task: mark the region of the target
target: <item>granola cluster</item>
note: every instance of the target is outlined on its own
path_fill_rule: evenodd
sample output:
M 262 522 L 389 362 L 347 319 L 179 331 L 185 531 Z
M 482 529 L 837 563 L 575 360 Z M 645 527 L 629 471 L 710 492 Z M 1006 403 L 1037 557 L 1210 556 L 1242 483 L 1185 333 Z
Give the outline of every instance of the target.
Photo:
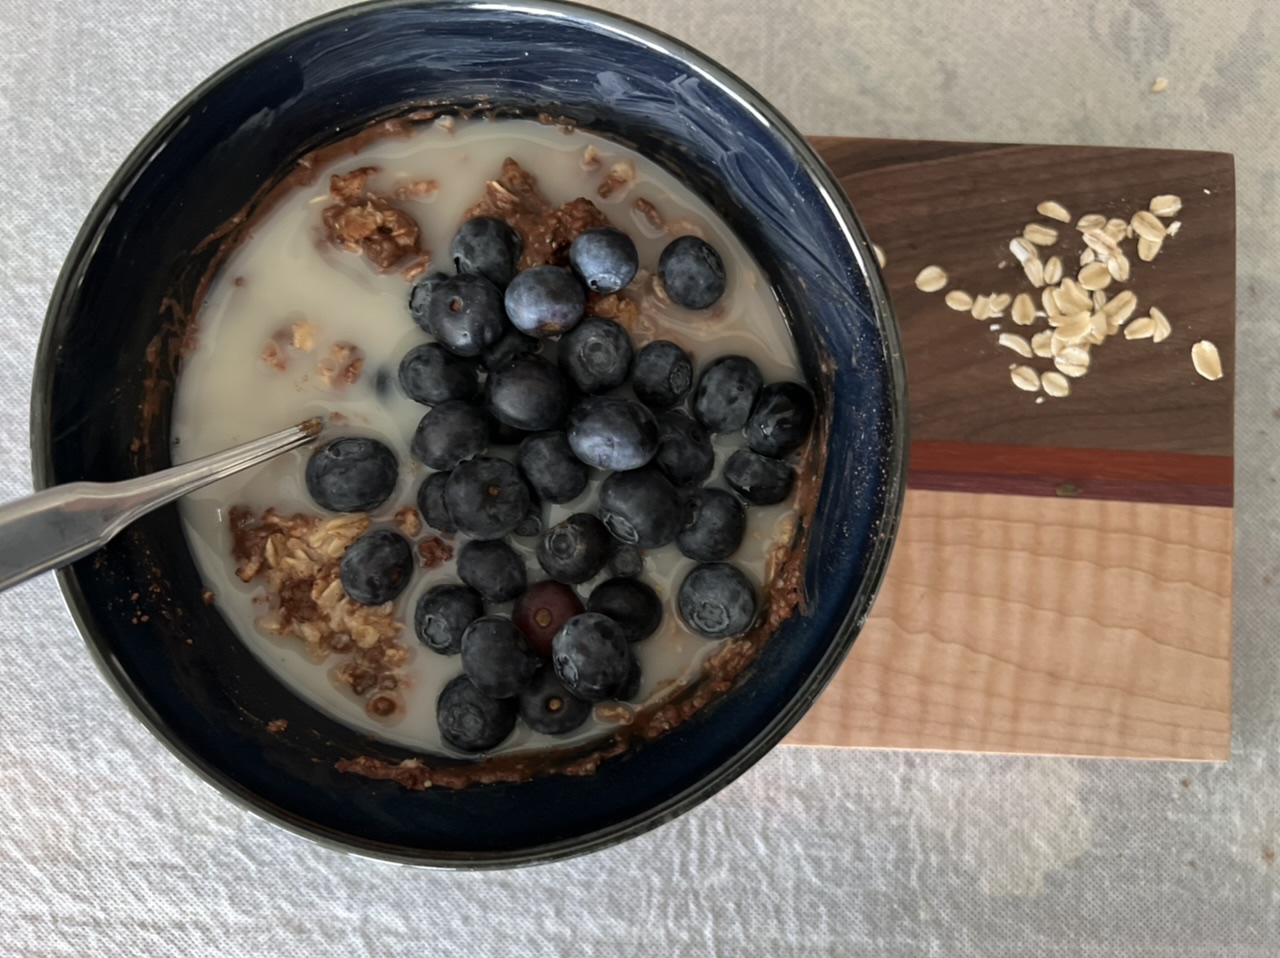
M 238 506 L 230 512 L 238 577 L 246 583 L 261 579 L 265 587 L 268 609 L 257 621 L 266 633 L 301 640 L 313 660 L 320 662 L 335 653 L 349 656 L 334 672 L 355 694 L 366 698 L 366 710 L 378 717 L 389 717 L 402 707 L 395 694 L 409 651 L 399 640 L 404 625 L 394 617 L 393 602 L 371 607 L 358 604 L 347 596 L 340 581 L 339 562 L 347 547 L 369 528 L 369 519 L 360 513 L 329 518 L 302 514 L 284 516 L 269 508 L 260 514 Z
M 425 268 L 429 258 L 420 245 L 420 231 L 417 223 L 409 214 L 393 206 L 384 195 L 368 190 L 368 177 L 379 170 L 375 167 L 361 167 L 344 174 L 334 174 L 330 181 L 330 195 L 336 201 L 324 210 L 323 219 L 331 243 L 351 252 L 361 253 L 383 272 L 389 272 L 406 260 L 413 260 L 409 267 Z M 422 195 L 429 191 L 424 187 Z

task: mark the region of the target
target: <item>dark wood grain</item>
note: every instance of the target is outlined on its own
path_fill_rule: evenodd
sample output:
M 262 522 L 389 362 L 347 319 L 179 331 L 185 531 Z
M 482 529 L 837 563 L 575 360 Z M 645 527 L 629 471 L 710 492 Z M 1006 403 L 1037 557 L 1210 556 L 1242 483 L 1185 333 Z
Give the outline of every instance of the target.
M 1234 162 L 1231 155 L 1207 152 L 854 139 L 817 137 L 812 142 L 844 186 L 869 234 L 886 252 L 885 278 L 902 328 L 909 378 L 912 439 L 916 440 L 1085 449 L 1172 452 L 1231 458 L 1234 372 L 1235 222 Z M 1072 384 L 1072 396 L 1040 403 L 1011 385 L 1007 369 L 1017 356 L 998 346 L 989 325 L 945 307 L 942 294 L 917 291 L 914 278 L 925 265 L 936 264 L 948 271 L 951 287 L 978 293 L 1034 291 L 1007 246 L 1029 221 L 1045 221 L 1034 210 L 1040 201 L 1056 198 L 1076 217 L 1088 211 L 1127 218 L 1159 192 L 1182 196 L 1181 229 L 1152 263 L 1141 263 L 1130 241 L 1133 280 L 1127 285 L 1139 298 L 1138 316 L 1156 304 L 1170 317 L 1174 334 L 1163 344 L 1114 337 L 1095 349 L 1090 374 Z M 1200 378 L 1190 362 L 1190 348 L 1200 338 L 1216 343 L 1227 375 L 1215 383 Z M 1060 242 L 1043 256 L 1060 253 L 1070 275 L 1078 267 L 1079 235 L 1070 224 L 1051 224 L 1060 228 Z M 998 321 L 1005 330 L 1019 331 L 1007 316 Z

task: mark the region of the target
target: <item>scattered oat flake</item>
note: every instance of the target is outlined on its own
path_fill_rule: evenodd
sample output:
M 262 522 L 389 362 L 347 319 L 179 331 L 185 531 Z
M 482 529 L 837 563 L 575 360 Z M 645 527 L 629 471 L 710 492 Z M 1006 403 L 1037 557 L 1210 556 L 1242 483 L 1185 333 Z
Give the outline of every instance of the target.
M 1087 366 L 1073 364 L 1066 362 L 1059 357 L 1054 359 L 1054 365 L 1058 372 L 1065 376 L 1073 378 L 1080 378 L 1087 374 L 1088 370 Z
M 1182 202 L 1179 196 L 1171 194 L 1162 194 L 1154 197 L 1150 200 L 1148 208 L 1151 213 L 1159 217 L 1166 218 L 1174 216 L 1181 210 Z
M 993 313 L 990 296 L 984 295 L 979 295 L 974 301 L 971 310 L 971 314 L 975 319 L 982 320 L 986 320 L 992 317 Z
M 1088 337 L 1092 331 L 1091 314 L 1087 312 L 1080 312 L 1066 318 L 1057 326 L 1056 337 L 1066 343 L 1079 343 Z
M 1175 220 L 1167 226 L 1166 233 L 1168 237 L 1176 236 L 1180 230 L 1182 225 L 1181 221 Z
M 956 311 L 965 312 L 969 311 L 973 305 L 973 297 L 968 293 L 962 290 L 950 290 L 945 297 L 945 302 L 947 306 Z
M 1019 236 L 1010 240 L 1009 248 L 1018 260 L 1020 264 L 1025 265 L 1028 261 L 1038 259 L 1039 254 L 1035 246 L 1023 237 Z
M 1044 224 L 1034 223 L 1029 223 L 1024 226 L 1023 238 L 1038 246 L 1050 246 L 1057 242 L 1058 236 L 1057 230 Z
M 1112 218 L 1103 226 L 1102 231 L 1117 244 L 1127 237 L 1128 233 L 1129 225 L 1125 220 L 1118 218 Z
M 1015 365 L 1010 371 L 1012 381 L 1016 387 L 1024 391 L 1031 392 L 1039 392 L 1040 384 L 1039 374 L 1032 367 L 1025 365 Z
M 998 316 L 1003 314 L 1011 305 L 1013 297 L 1006 293 L 991 294 L 991 304 L 994 315 Z
M 1056 398 L 1062 398 L 1068 396 L 1070 392 L 1070 382 L 1063 374 L 1057 371 L 1047 371 L 1041 377 L 1041 384 L 1044 391 L 1047 395 Z
M 1094 290 L 1091 295 L 1092 306 L 1095 311 L 1102 310 L 1107 300 L 1105 292 L 1101 290 Z
M 1123 330 L 1124 336 L 1127 340 L 1133 340 L 1151 338 L 1155 330 L 1154 320 L 1149 316 L 1145 316 L 1135 319 L 1126 325 Z
M 1163 312 L 1156 307 L 1152 307 L 1149 313 L 1154 325 L 1154 330 L 1152 338 L 1154 343 L 1159 343 L 1168 339 L 1171 334 L 1171 324 Z
M 1022 326 L 1031 326 L 1035 318 L 1035 304 L 1028 293 L 1020 293 L 1014 299 L 1012 305 L 1012 318 L 1015 324 Z
M 1193 345 L 1191 352 L 1193 364 L 1196 370 L 1202 377 L 1211 381 L 1221 379 L 1223 375 L 1220 358 L 1217 348 L 1211 341 L 1202 340 Z
M 1081 269 L 1077 278 L 1080 285 L 1087 290 L 1102 290 L 1109 286 L 1113 279 L 1107 266 L 1101 263 L 1094 262 Z
M 1061 313 L 1056 298 L 1054 287 L 1047 287 L 1042 291 L 1041 300 L 1046 316 L 1050 318 Z
M 1052 356 L 1052 351 L 1051 342 L 1053 334 L 1053 330 L 1044 330 L 1033 335 L 1031 339 L 1031 345 L 1034 355 L 1043 358 L 1048 358 Z
M 1073 279 L 1069 277 L 1063 280 L 1055 295 L 1059 308 L 1064 311 L 1076 312 L 1090 309 L 1092 304 L 1091 296 Z
M 1081 216 L 1076 225 L 1076 229 L 1082 232 L 1095 229 L 1101 229 L 1106 223 L 1108 219 L 1100 214 L 1092 213 Z
M 1061 281 L 1063 274 L 1063 267 L 1061 258 L 1055 255 L 1048 260 L 1045 264 L 1043 272 L 1043 280 L 1046 285 L 1056 285 Z
M 1023 265 L 1024 273 L 1031 284 L 1038 289 L 1045 285 L 1045 267 L 1041 260 L 1037 258 L 1027 260 Z
M 1034 355 L 1030 344 L 1023 336 L 1012 333 L 1001 333 L 998 339 L 998 344 L 1013 351 L 1026 358 L 1030 358 Z
M 1155 79 L 1150 89 L 1152 93 L 1160 93 L 1166 90 L 1169 84 L 1169 80 L 1165 77 L 1162 76 Z
M 1119 282 L 1127 282 L 1131 274 L 1131 265 L 1128 257 L 1122 254 L 1113 257 L 1108 260 L 1106 266 L 1112 277 Z
M 1061 222 L 1068 223 L 1071 221 L 1071 216 L 1064 206 L 1056 201 L 1048 200 L 1037 205 L 1036 209 L 1039 214 Z
M 1140 210 L 1132 216 L 1131 223 L 1135 232 L 1141 237 L 1151 240 L 1162 240 L 1165 236 L 1167 231 L 1163 223 L 1154 214 L 1147 210 Z
M 1127 321 L 1136 308 L 1137 302 L 1136 294 L 1129 290 L 1124 290 L 1108 301 L 1103 308 L 1108 318 L 1122 324 Z
M 1104 341 L 1108 333 L 1109 326 L 1107 315 L 1099 309 L 1090 316 L 1090 323 L 1092 331 L 1090 336 L 1091 340 L 1095 345 L 1100 344 Z
M 1097 259 L 1097 253 L 1091 247 L 1087 247 L 1080 253 L 1079 262 L 1080 267 L 1083 267 L 1093 262 Z
M 1137 247 L 1139 259 L 1145 262 L 1151 262 L 1157 256 L 1161 249 L 1162 245 L 1162 240 L 1151 240 L 1144 237 L 1139 237 Z
M 925 292 L 934 292 L 942 289 L 947 285 L 948 279 L 946 272 L 941 268 L 935 265 L 929 265 L 920 271 L 914 281 L 917 288 Z
M 1089 347 L 1085 345 L 1064 345 L 1054 354 L 1054 358 L 1070 365 L 1088 367 L 1091 361 L 1091 355 Z
M 1082 237 L 1085 243 L 1097 253 L 1099 258 L 1105 258 L 1121 253 L 1117 240 L 1102 229 L 1091 229 L 1082 233 Z
M 872 243 L 872 246 L 875 257 L 880 268 L 884 268 L 886 264 L 886 257 L 883 248 L 878 244 Z

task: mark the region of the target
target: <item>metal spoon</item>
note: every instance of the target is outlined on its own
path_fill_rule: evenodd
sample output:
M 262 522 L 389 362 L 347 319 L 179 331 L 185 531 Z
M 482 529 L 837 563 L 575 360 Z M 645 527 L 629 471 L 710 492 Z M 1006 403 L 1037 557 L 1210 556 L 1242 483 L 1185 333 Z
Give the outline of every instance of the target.
M 97 550 L 139 517 L 190 492 L 313 441 L 322 429 L 320 419 L 311 419 L 278 432 L 188 463 L 124 481 L 104 483 L 82 481 L 59 485 L 0 507 L 0 592 L 44 572 L 66 565 Z

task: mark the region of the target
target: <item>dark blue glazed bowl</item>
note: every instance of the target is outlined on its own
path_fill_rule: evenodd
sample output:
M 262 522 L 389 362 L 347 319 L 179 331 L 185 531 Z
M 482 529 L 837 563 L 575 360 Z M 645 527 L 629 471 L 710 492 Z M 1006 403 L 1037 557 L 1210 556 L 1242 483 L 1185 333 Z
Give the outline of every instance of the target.
M 67 603 L 109 679 L 152 730 L 191 766 L 224 792 L 285 827 L 340 847 L 400 861 L 456 866 L 498 866 L 545 861 L 605 846 L 654 827 L 705 799 L 755 762 L 796 723 L 847 654 L 882 579 L 902 504 L 905 457 L 905 380 L 896 328 L 865 237 L 837 184 L 799 134 L 743 82 L 681 43 L 619 18 L 568 4 L 516 0 L 504 4 L 381 2 L 338 11 L 267 41 L 199 86 L 146 137 L 110 183 L 75 241 L 53 296 L 39 352 L 31 418 L 36 485 L 122 479 L 168 465 L 168 408 L 183 320 L 199 297 L 198 286 L 236 215 L 302 154 L 417 104 L 467 108 L 480 102 L 508 115 L 561 114 L 652 156 L 711 202 L 753 250 L 786 306 L 808 375 L 820 394 L 830 439 L 824 479 L 808 549 L 805 609 L 785 622 L 735 688 L 676 730 L 605 763 L 594 776 L 542 776 L 526 783 L 416 792 L 334 770 L 337 760 L 365 754 L 395 762 L 412 756 L 334 722 L 287 692 L 201 599 L 202 587 L 173 507 L 147 516 L 104 550 L 59 574 Z M 266 722 L 282 717 L 289 727 L 272 735 Z

